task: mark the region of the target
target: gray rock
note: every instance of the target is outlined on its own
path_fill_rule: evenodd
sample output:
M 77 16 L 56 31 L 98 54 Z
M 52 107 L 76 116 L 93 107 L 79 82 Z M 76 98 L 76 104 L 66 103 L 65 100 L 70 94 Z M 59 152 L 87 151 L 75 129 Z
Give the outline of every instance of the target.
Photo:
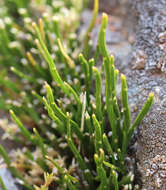
M 3 180 L 3 181 L 6 186 L 7 190 L 19 190 L 17 186 L 16 185 L 16 179 L 12 177 L 12 176 L 9 170 L 5 168 L 0 168 L 0 175 Z
M 100 11 L 103 11 L 108 13 L 112 12 L 116 7 L 117 9 L 117 7 L 120 3 L 120 2 L 124 0 L 99 0 L 99 7 Z M 89 7 L 92 8 L 93 6 L 93 2 L 95 1 L 91 0 L 90 0 Z
M 137 14 L 138 19 L 138 23 L 136 31 L 136 37 L 134 45 L 132 51 L 132 63 L 134 67 L 139 56 L 139 51 L 143 51 L 145 59 L 144 60 L 144 67 L 140 70 L 133 70 L 127 75 L 129 88 L 131 89 L 136 86 L 137 86 L 135 95 L 130 98 L 136 97 L 136 103 L 138 107 L 142 104 L 150 91 L 153 91 L 155 94 L 155 101 L 149 114 L 144 120 L 139 128 L 138 148 L 137 151 L 136 156 L 139 161 L 138 167 L 141 172 L 142 177 L 143 187 L 148 190 L 158 190 L 156 189 L 165 190 L 166 188 L 166 180 L 165 176 L 166 172 L 166 168 L 162 169 L 154 169 L 154 165 L 158 165 L 166 163 L 166 122 L 165 118 L 166 114 L 165 102 L 166 98 L 166 90 L 165 53 L 165 49 L 166 45 L 165 41 L 166 12 L 165 13 L 166 0 L 136 0 L 131 2 Z
M 162 65 L 165 64 L 165 57 L 166 53 L 164 49 L 165 49 L 166 45 L 166 36 L 165 34 L 166 28 L 165 29 L 166 24 L 166 13 L 164 8 L 166 5 L 166 1 L 164 0 L 134 0 L 136 1 L 132 1 L 133 6 L 135 11 L 136 11 L 138 18 L 138 23 L 136 33 L 136 37 L 135 44 L 133 49 L 133 53 L 140 51 L 140 50 L 145 52 L 144 53 L 148 56 L 147 57 L 145 68 L 146 70 L 151 69 L 155 69 L 157 68 L 161 70 L 164 66 Z M 133 57 L 137 56 L 135 54 Z

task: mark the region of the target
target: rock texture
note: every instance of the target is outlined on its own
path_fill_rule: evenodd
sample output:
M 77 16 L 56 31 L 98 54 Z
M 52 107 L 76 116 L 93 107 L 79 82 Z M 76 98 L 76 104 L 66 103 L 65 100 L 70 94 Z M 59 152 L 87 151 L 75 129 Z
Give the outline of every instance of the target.
M 133 97 L 136 97 L 136 103 L 138 106 L 141 105 L 144 99 L 150 91 L 154 91 L 156 95 L 155 102 L 152 107 L 151 111 L 145 119 L 139 129 L 138 147 L 136 155 L 139 162 L 138 167 L 142 174 L 143 189 L 152 190 L 158 190 L 156 189 L 165 190 L 166 188 L 166 120 L 165 118 L 166 114 L 166 72 L 165 68 L 166 54 L 165 48 L 166 42 L 166 11 L 165 13 L 166 1 L 164 0 L 136 0 L 131 2 L 137 15 L 138 19 L 138 23 L 136 31 L 136 37 L 132 52 L 132 67 L 136 70 L 129 73 L 128 75 L 129 85 L 131 91 L 134 87 L 136 89 L 134 92 Z
M 16 185 L 16 181 L 11 175 L 11 174 L 8 169 L 4 168 L 0 168 L 0 175 L 2 178 L 5 185 L 7 189 L 8 190 L 19 190 L 19 189 Z
M 121 1 L 124 1 L 122 0 L 99 0 L 99 8 L 101 12 L 103 11 L 109 13 L 111 13 L 116 10 L 116 9 L 119 5 Z M 93 0 L 90 0 L 90 2 L 89 7 L 92 8 L 93 6 Z
M 162 72 L 166 71 L 165 66 L 166 50 L 165 52 L 166 44 L 166 14 L 165 10 L 166 2 L 165 0 L 136 0 L 132 2 L 134 8 L 133 11 L 135 11 L 138 17 L 138 23 L 136 33 L 136 38 L 134 47 L 135 57 L 139 57 L 140 53 L 141 52 L 143 53 L 146 58 L 146 63 L 145 68 L 146 70 L 158 68 L 162 70 Z

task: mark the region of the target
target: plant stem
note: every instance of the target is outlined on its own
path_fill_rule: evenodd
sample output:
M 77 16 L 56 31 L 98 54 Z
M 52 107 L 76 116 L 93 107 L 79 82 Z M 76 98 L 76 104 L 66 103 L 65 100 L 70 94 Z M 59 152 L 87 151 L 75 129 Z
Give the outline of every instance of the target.
M 89 54 L 90 54 L 89 50 L 90 50 L 89 46 L 90 36 L 91 38 L 91 33 L 93 29 L 93 28 L 95 25 L 98 13 L 99 7 L 99 0 L 94 0 L 94 4 L 93 13 L 92 19 L 87 31 L 84 39 L 83 52 L 84 56 L 87 58 L 89 58 Z
M 149 95 L 149 96 L 146 102 L 136 118 L 134 122 L 130 128 L 128 132 L 128 144 L 129 142 L 136 127 L 136 126 L 140 124 L 140 123 L 143 119 L 150 109 L 153 103 L 154 97 L 154 93 L 151 92 Z

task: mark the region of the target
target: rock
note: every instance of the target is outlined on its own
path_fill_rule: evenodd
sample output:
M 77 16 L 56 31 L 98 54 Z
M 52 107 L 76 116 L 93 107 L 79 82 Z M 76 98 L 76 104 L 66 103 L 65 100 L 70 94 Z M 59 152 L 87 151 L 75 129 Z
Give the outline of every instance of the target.
M 166 158 L 166 122 L 165 118 L 166 114 L 165 104 L 166 96 L 166 82 L 165 57 L 166 53 L 164 51 L 161 47 L 165 46 L 165 37 L 166 15 L 164 7 L 166 6 L 166 0 L 137 0 L 131 2 L 137 15 L 138 21 L 136 31 L 136 36 L 132 51 L 132 60 L 140 58 L 136 52 L 143 51 L 145 56 L 144 69 L 142 66 L 142 71 L 134 70 L 127 74 L 127 78 L 129 87 L 129 91 L 136 86 L 135 94 L 130 97 L 135 99 L 138 106 L 140 108 L 148 94 L 152 90 L 155 94 L 155 101 L 153 105 L 151 110 L 146 117 L 139 128 L 138 147 L 136 157 L 139 161 L 138 163 L 138 167 L 141 173 L 142 177 L 143 188 L 150 190 L 158 190 L 156 189 L 165 190 L 166 188 L 166 181 L 165 174 L 165 170 L 157 169 L 159 165 L 164 163 Z
M 157 65 L 165 55 L 166 54 L 163 49 L 163 45 L 165 47 L 166 42 L 165 33 L 166 27 L 165 29 L 166 23 L 166 13 L 164 8 L 166 5 L 166 1 L 164 0 L 134 0 L 136 1 L 132 1 L 132 3 L 134 7 L 133 11 L 137 12 L 138 19 L 138 23 L 136 33 L 136 38 L 134 47 L 133 52 L 140 50 L 144 50 L 146 55 L 148 55 L 147 59 L 146 68 L 144 69 L 156 69 Z
M 121 0 L 99 0 L 99 8 L 102 13 L 103 11 L 109 13 L 111 12 L 112 14 L 113 10 L 115 10 L 119 4 Z M 93 0 L 90 0 L 89 7 L 92 8 L 93 6 Z
M 3 180 L 3 181 L 6 186 L 7 190 L 19 190 L 17 186 L 16 185 L 16 179 L 12 177 L 12 176 L 9 170 L 5 168 L 0 168 L 0 175 Z

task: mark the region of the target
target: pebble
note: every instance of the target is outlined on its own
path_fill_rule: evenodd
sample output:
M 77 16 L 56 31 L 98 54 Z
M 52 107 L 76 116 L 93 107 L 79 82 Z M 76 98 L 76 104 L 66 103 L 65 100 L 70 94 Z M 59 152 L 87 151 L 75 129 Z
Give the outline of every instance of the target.
M 0 168 L 0 175 L 7 189 L 8 190 L 19 190 L 19 189 L 16 184 L 16 179 L 13 178 L 9 170 L 5 168 Z

